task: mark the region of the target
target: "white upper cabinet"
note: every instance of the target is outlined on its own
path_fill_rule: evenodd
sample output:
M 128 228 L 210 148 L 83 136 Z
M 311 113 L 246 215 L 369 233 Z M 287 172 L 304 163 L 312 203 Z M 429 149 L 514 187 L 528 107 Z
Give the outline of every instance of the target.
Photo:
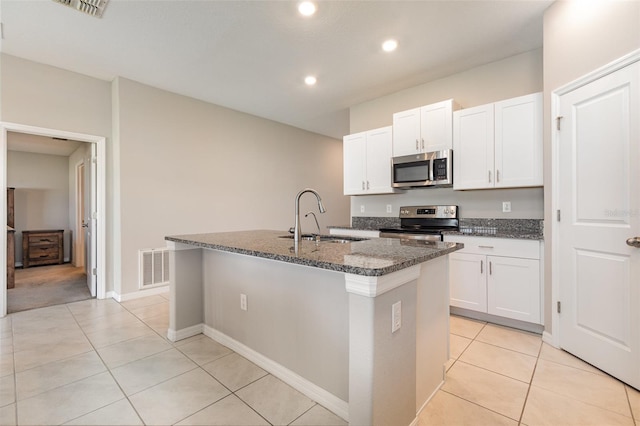
M 397 192 L 391 185 L 392 128 L 392 126 L 345 136 L 343 140 L 344 187 L 344 195 L 380 194 Z
M 453 114 L 454 184 L 454 189 L 479 189 L 541 186 L 543 182 L 542 155 L 542 93 L 536 93 L 499 102 L 458 111 Z
M 452 149 L 452 115 L 459 107 L 452 99 L 393 114 L 393 156 L 400 156 L 448 149 Z

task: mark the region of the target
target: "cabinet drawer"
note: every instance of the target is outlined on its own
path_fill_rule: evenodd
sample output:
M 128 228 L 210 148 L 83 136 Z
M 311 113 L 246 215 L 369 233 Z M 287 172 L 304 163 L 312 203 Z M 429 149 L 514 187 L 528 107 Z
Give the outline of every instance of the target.
M 57 245 L 52 245 L 44 245 L 34 246 L 30 248 L 29 253 L 29 258 L 31 261 L 44 260 L 57 260 L 59 256 L 59 250 Z
M 479 254 L 534 259 L 540 259 L 540 242 L 536 240 L 526 240 L 483 237 L 475 237 L 452 235 L 444 235 L 444 241 L 449 242 L 463 243 L 465 247 L 457 253 Z
M 28 244 L 31 246 L 35 246 L 50 245 L 57 246 L 60 241 L 59 235 L 55 234 L 46 234 L 44 235 L 41 234 L 37 235 L 28 235 Z

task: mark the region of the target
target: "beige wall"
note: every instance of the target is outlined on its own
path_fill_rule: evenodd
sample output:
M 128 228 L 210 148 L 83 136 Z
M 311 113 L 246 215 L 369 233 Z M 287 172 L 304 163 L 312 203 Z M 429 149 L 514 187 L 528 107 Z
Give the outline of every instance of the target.
M 22 264 L 22 231 L 27 230 L 60 229 L 65 231 L 64 240 L 64 259 L 69 260 L 70 251 L 68 218 L 69 208 L 68 165 L 68 158 L 63 156 L 38 154 L 23 152 L 7 151 L 7 186 L 16 188 L 14 195 L 15 213 L 16 245 L 15 249 L 16 261 Z
M 553 302 L 551 298 L 552 236 L 550 223 L 555 219 L 551 207 L 552 194 L 551 189 L 553 177 L 552 171 L 551 120 L 551 93 L 560 87 L 635 50 L 640 49 L 640 1 L 596 0 L 588 2 L 580 0 L 556 1 L 546 12 L 544 18 L 544 114 L 545 130 L 544 135 L 545 197 L 545 236 L 545 325 L 548 330 L 551 324 L 552 306 Z
M 536 92 L 543 90 L 542 77 L 542 49 L 538 49 L 478 67 L 409 89 L 354 106 L 350 110 L 350 131 L 353 133 L 392 124 L 392 113 L 452 98 L 463 108 L 471 107 Z M 413 189 L 400 194 L 376 196 L 351 196 L 351 216 L 381 216 L 398 217 L 399 206 L 425 204 L 459 204 L 461 217 L 492 218 L 522 218 L 543 219 L 543 188 L 470 191 L 453 191 L 453 189 L 434 189 Z M 502 201 L 512 202 L 512 213 L 502 213 Z M 386 213 L 386 205 L 392 205 L 392 213 Z M 360 213 L 363 205 L 366 212 Z
M 542 90 L 542 49 L 538 49 L 481 66 L 453 75 L 350 107 L 350 132 L 354 133 L 385 126 L 391 125 L 393 113 L 453 98 L 462 108 L 467 108 L 540 91 Z
M 278 229 L 284 232 L 294 225 L 294 196 L 306 186 L 318 189 L 328 213 L 317 216 L 322 227 L 347 221 L 349 216 L 349 199 L 342 195 L 342 143 L 337 140 L 160 90 L 119 77 L 115 92 L 118 106 L 116 148 L 119 154 L 113 167 L 119 171 L 122 263 L 122 294 L 137 290 L 138 249 L 163 247 L 165 235 L 255 229 Z M 306 194 L 302 200 L 301 214 L 311 210 L 317 213 L 316 197 Z M 316 228 L 312 217 L 302 219 L 303 230 L 312 231 Z
M 106 275 L 107 291 L 112 290 L 114 278 L 112 274 L 112 267 L 115 255 L 112 242 L 114 234 L 111 207 L 113 203 L 111 186 L 109 178 L 113 173 L 109 165 L 112 156 L 111 147 L 111 84 L 108 82 L 5 54 L 0 54 L 0 87 L 1 121 L 107 137 L 107 216 L 106 220 L 107 236 L 107 268 Z
M 137 292 L 137 250 L 144 248 L 164 247 L 164 235 L 183 233 L 265 228 L 286 230 L 293 225 L 293 201 L 297 192 L 307 186 L 317 189 L 323 197 L 328 213 L 318 216 L 321 226 L 346 223 L 349 219 L 349 198 L 342 195 L 342 146 L 341 141 L 159 90 L 124 79 L 107 82 L 4 54 L 0 57 L 1 113 L 0 120 L 10 122 L 107 137 L 107 275 L 107 290 L 122 294 Z M 312 196 L 304 195 L 301 212 L 318 211 Z M 303 230 L 313 230 L 315 225 L 310 217 L 302 221 Z

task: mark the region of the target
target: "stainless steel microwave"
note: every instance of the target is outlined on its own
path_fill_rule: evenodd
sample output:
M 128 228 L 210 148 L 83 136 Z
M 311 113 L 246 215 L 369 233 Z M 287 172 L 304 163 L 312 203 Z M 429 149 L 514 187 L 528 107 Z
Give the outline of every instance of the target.
M 392 157 L 392 186 L 396 188 L 419 187 L 451 187 L 453 184 L 453 150 L 443 150 L 397 157 Z

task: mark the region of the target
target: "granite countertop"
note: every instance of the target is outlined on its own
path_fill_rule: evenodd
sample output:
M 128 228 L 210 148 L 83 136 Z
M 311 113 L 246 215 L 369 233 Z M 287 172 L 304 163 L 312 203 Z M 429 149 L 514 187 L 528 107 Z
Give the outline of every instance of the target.
M 463 248 L 463 244 L 449 243 L 429 243 L 396 239 L 378 238 L 347 243 L 338 243 L 327 241 L 319 242 L 304 240 L 300 242 L 297 253 L 295 252 L 293 238 L 279 238 L 291 235 L 284 231 L 264 230 L 169 236 L 164 238 L 168 241 L 264 258 L 290 263 L 364 276 L 382 276 L 450 253 Z
M 443 233 L 451 235 L 474 236 L 515 239 L 544 240 L 543 230 L 544 224 L 542 219 L 486 219 L 464 218 L 460 220 L 459 231 L 446 231 Z M 330 226 L 329 228 L 337 229 L 358 230 L 377 230 L 383 227 L 391 227 L 400 226 L 399 219 L 386 217 L 352 217 L 352 225 L 338 226 Z

